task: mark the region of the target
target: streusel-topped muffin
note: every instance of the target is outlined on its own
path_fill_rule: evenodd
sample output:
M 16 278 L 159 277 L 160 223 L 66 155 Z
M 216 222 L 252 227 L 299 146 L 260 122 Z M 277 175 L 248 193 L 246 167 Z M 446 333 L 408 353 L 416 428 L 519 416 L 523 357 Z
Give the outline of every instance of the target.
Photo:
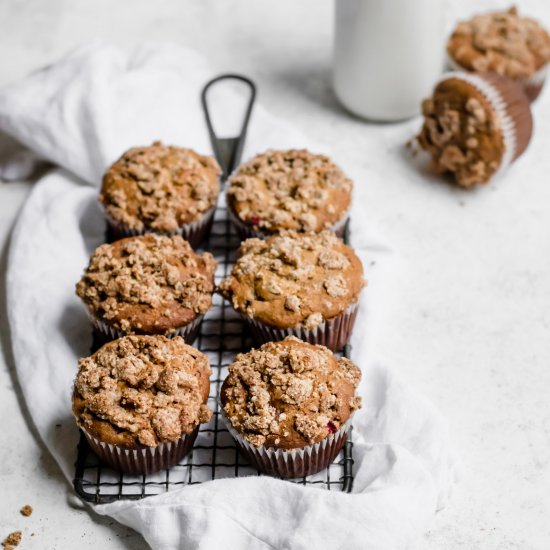
M 240 166 L 236 172 L 230 179 L 227 194 L 229 210 L 242 237 L 269 235 L 284 230 L 294 230 L 302 232 L 318 232 L 324 229 L 331 229 L 342 233 L 351 202 L 352 182 L 327 156 L 310 153 L 306 150 L 290 150 L 286 151 L 268 151 L 255 157 Z
M 354 411 L 361 406 L 361 399 L 355 393 L 361 377 L 360 369 L 349 359 L 337 357 L 327 348 L 306 343 L 294 337 L 288 337 L 283 341 L 266 343 L 259 348 L 237 356 L 222 386 L 220 397 L 224 415 L 240 447 L 252 458 L 258 468 L 285 476 L 284 465 L 270 460 L 269 449 L 291 451 L 298 449 L 306 450 L 308 455 L 325 454 L 333 458 L 317 456 L 315 467 L 307 466 L 305 472 L 292 471 L 290 477 L 297 475 L 308 475 L 326 467 L 334 458 L 345 441 L 347 422 Z M 303 454 L 289 453 L 286 458 L 294 468 L 303 468 L 304 464 L 297 461 Z M 329 443 L 329 451 L 320 442 Z
M 364 285 L 362 263 L 352 249 L 329 230 L 318 233 L 285 232 L 263 240 L 254 238 L 244 241 L 241 245 L 238 258 L 229 277 L 220 283 L 218 290 L 250 324 L 258 340 L 263 341 L 283 338 L 287 335 L 293 334 L 313 343 L 320 343 L 336 350 L 344 346 L 351 334 L 360 293 Z
M 190 149 L 163 145 L 159 142 L 154 142 L 151 146 L 131 148 L 105 172 L 101 193 L 99 197 L 116 237 L 127 236 L 152 232 L 162 234 L 180 234 L 195 246 L 206 236 L 213 214 L 220 188 L 219 177 L 222 171 L 213 157 L 201 155 Z
M 181 337 L 170 339 L 160 336 L 127 336 L 106 344 L 91 356 L 81 359 L 73 391 L 73 414 L 93 448 L 100 457 L 114 467 L 135 473 L 143 473 L 173 466 L 191 448 L 200 423 L 208 422 L 212 413 L 205 404 L 209 393 L 210 367 L 206 356 L 194 348 L 185 344 Z
M 211 253 L 196 254 L 186 240 L 179 236 L 169 237 L 150 234 L 142 236 L 131 237 L 98 247 L 93 254 L 83 276 L 76 287 L 77 295 L 85 302 L 94 325 L 104 334 L 113 338 L 127 334 L 160 334 L 169 336 L 179 334 L 191 343 L 203 315 L 211 307 L 216 263 Z

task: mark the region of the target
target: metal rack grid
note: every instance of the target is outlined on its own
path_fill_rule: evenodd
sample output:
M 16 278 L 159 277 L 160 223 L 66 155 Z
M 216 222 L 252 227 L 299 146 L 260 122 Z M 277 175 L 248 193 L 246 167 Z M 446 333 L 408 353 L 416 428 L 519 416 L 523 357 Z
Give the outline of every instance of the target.
M 195 344 L 209 358 L 213 375 L 208 403 L 214 413 L 210 422 L 201 426 L 192 452 L 173 468 L 145 476 L 132 476 L 115 471 L 100 463 L 81 433 L 75 469 L 74 489 L 81 499 L 98 504 L 128 499 L 134 500 L 215 479 L 256 475 L 262 475 L 239 454 L 231 436 L 221 420 L 217 397 L 222 383 L 227 374 L 227 368 L 237 353 L 249 350 L 252 346 L 252 341 L 237 313 L 220 296 L 214 295 L 212 308 L 205 317 Z M 216 278 L 217 283 L 228 275 L 235 260 L 240 242 L 228 220 L 226 208 L 220 207 L 216 212 L 211 234 L 204 248 L 214 255 L 218 263 Z M 344 448 L 330 467 L 312 476 L 290 481 L 304 485 L 345 492 L 351 492 L 353 481 L 353 445 L 350 434 Z

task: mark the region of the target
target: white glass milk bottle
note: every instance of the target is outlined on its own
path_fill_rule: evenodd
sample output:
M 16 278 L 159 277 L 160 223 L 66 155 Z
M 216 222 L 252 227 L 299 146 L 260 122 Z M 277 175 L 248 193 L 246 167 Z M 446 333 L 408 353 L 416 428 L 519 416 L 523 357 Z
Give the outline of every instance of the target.
M 429 95 L 443 68 L 445 53 L 444 0 L 335 0 L 335 36 L 333 70 L 333 83 L 336 95 L 346 108 L 359 116 L 378 121 L 393 121 L 405 119 L 420 114 L 421 100 Z

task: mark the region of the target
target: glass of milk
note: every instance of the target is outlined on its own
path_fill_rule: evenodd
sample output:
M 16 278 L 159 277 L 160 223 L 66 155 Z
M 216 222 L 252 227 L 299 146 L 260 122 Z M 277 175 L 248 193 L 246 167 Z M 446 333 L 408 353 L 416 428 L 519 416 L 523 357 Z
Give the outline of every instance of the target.
M 333 72 L 333 84 L 336 95 L 344 106 L 356 115 L 376 121 L 396 121 L 406 119 L 419 114 L 422 100 L 430 94 L 443 69 L 445 54 L 444 0 L 335 0 L 335 34 Z

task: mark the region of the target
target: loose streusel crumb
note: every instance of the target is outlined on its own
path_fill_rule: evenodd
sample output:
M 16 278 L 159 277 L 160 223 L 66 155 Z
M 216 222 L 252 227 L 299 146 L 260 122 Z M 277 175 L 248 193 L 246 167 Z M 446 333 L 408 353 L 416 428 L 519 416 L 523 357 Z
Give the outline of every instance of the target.
M 457 77 L 451 77 L 442 81 L 436 88 L 432 97 L 424 101 L 422 106 L 424 125 L 418 137 L 418 144 L 430 154 L 436 168 L 440 172 L 452 173 L 457 183 L 463 187 L 470 187 L 480 183 L 486 183 L 499 168 L 505 148 L 500 121 L 494 110 L 481 93 L 472 85 Z
M 149 234 L 120 240 L 110 244 L 105 244 L 96 249 L 82 278 L 76 287 L 77 294 L 87 305 L 92 315 L 104 320 L 117 329 L 130 333 L 144 333 L 167 334 L 188 323 L 211 307 L 216 262 L 210 253 L 196 254 L 186 240 L 179 236 L 169 237 Z
M 345 311 L 349 305 L 356 302 L 364 284 L 362 264 L 352 249 L 329 231 L 318 233 L 308 233 L 285 232 L 270 237 L 266 240 L 248 239 L 241 244 L 240 255 L 229 277 L 220 283 L 218 291 L 231 302 L 236 310 L 269 325 L 284 328 L 302 326 L 313 328 Z
M 6 537 L 2 543 L 5 550 L 11 550 L 20 544 L 22 537 L 22 531 L 16 531 L 11 533 Z
M 28 517 L 33 514 L 33 510 L 32 506 L 28 505 L 26 505 L 21 508 L 20 512 L 23 516 Z
M 361 398 L 354 394 L 361 377 L 360 369 L 349 359 L 337 357 L 325 347 L 308 344 L 294 337 L 288 337 L 280 342 L 270 342 L 245 354 L 239 354 L 229 369 L 229 373 L 222 387 L 221 400 L 226 415 L 231 425 L 253 445 L 288 449 L 299 448 L 320 441 L 340 428 L 355 410 L 361 407 Z
M 210 369 L 207 357 L 196 349 L 184 343 L 181 337 L 170 339 L 160 336 L 128 336 L 106 344 L 90 357 L 79 360 L 79 371 L 74 384 L 73 403 L 73 412 L 80 426 L 105 442 L 126 445 L 138 444 L 153 447 L 164 441 L 176 441 L 181 435 L 190 433 L 201 423 L 208 422 L 212 413 L 205 403 L 208 397 Z
M 537 21 L 519 15 L 516 6 L 508 10 L 476 15 L 472 19 L 460 23 L 452 34 L 447 47 L 450 56 L 463 67 L 469 70 L 481 72 L 494 72 L 515 80 L 527 79 L 550 61 L 550 35 Z
M 268 151 L 255 157 L 239 167 L 238 171 L 231 177 L 228 192 L 228 204 L 240 220 L 256 229 L 271 233 L 286 229 L 309 232 L 330 228 L 344 217 L 351 203 L 352 181 L 326 156 L 313 154 L 305 150 L 290 150 L 288 151 Z
M 200 155 L 192 150 L 169 146 L 163 146 L 159 141 L 150 146 L 130 149 L 108 169 L 104 176 L 102 190 L 99 198 L 104 206 L 107 216 L 129 229 L 140 231 L 147 229 L 162 233 L 175 232 L 184 225 L 199 219 L 204 213 L 215 205 L 220 190 L 219 177 L 221 170 L 214 158 Z

